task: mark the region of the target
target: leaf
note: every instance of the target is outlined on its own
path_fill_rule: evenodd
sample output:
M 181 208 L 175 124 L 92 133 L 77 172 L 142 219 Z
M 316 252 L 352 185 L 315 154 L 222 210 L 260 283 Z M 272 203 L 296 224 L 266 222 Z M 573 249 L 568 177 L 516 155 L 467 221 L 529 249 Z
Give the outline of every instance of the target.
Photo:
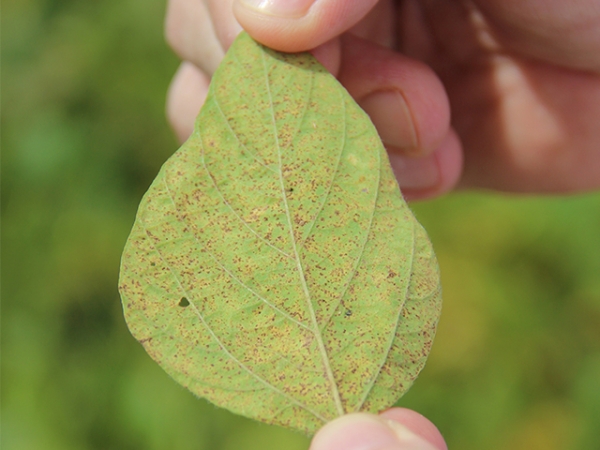
M 407 390 L 423 366 L 431 345 L 441 305 L 438 268 L 429 240 L 403 200 L 374 126 L 339 83 L 310 54 L 284 54 L 269 50 L 243 34 L 235 41 L 215 75 L 192 136 L 165 164 L 142 201 L 122 259 L 120 290 L 129 329 L 151 355 L 173 378 L 199 396 L 248 417 L 313 433 L 319 426 L 345 413 L 357 411 L 379 411 L 390 406 Z

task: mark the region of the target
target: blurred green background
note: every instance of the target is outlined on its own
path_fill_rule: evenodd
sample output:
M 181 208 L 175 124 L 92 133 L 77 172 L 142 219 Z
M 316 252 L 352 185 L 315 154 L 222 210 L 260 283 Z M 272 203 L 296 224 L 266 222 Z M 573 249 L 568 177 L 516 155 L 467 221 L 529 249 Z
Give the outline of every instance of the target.
M 178 147 L 163 117 L 165 91 L 178 63 L 163 42 L 162 23 L 165 5 L 162 0 L 108 0 L 92 2 L 69 0 L 3 0 L 2 9 L 2 450 L 141 449 L 305 449 L 309 440 L 293 433 L 240 418 L 198 399 L 174 383 L 147 355 L 129 334 L 123 320 L 117 288 L 119 258 L 141 196 L 166 158 Z M 445 306 L 436 342 L 427 366 L 411 391 L 399 402 L 426 415 L 438 425 L 452 449 L 493 449 L 532 450 L 597 449 L 600 426 L 600 194 L 554 199 L 514 198 L 477 194 L 461 194 L 414 207 L 431 236 L 442 266 Z

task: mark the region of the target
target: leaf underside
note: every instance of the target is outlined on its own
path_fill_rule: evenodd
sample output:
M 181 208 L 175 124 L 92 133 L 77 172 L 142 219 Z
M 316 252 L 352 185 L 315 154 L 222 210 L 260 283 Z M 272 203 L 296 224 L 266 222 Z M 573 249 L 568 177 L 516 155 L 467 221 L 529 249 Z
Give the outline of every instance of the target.
M 428 238 L 402 198 L 377 132 L 368 118 L 338 82 L 310 54 L 283 54 L 264 48 L 242 32 L 214 76 L 208 95 L 190 139 L 167 161 L 143 199 L 122 259 L 120 287 L 128 327 L 149 353 L 173 378 L 197 395 L 242 415 L 312 433 L 326 422 L 345 413 L 359 411 L 377 412 L 391 405 L 409 388 L 424 364 L 432 343 L 441 305 L 438 267 Z

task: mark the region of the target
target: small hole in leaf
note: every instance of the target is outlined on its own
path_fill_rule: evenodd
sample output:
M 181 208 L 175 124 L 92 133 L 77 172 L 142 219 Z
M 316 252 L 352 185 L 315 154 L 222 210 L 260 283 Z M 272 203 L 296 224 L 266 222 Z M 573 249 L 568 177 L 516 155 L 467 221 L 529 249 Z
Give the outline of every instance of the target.
M 178 305 L 182 307 L 186 307 L 190 305 L 190 303 L 186 297 L 182 297 L 178 304 Z
M 352 315 L 352 311 L 348 309 L 348 310 L 345 311 L 345 317 L 350 317 Z

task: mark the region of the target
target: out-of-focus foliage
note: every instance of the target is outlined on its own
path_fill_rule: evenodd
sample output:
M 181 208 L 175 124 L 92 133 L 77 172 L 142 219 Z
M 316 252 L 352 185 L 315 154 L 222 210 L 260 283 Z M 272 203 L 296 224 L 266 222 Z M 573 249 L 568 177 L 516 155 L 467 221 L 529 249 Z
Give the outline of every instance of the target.
M 156 0 L 106 0 L 98 3 L 67 0 L 5 0 L 2 4 L 2 450 L 141 449 L 303 449 L 309 444 L 303 436 L 238 417 L 195 398 L 171 380 L 145 353 L 125 328 L 116 285 L 120 255 L 139 201 L 163 161 L 178 147 L 164 120 L 163 105 L 168 82 L 178 63 L 161 38 L 164 2 Z M 600 194 L 558 199 L 518 199 L 487 195 L 463 194 L 415 206 L 416 213 L 429 232 L 440 260 L 445 303 L 437 339 L 424 372 L 400 404 L 417 409 L 438 424 L 453 449 L 588 450 L 597 447 L 597 431 L 600 427 Z

